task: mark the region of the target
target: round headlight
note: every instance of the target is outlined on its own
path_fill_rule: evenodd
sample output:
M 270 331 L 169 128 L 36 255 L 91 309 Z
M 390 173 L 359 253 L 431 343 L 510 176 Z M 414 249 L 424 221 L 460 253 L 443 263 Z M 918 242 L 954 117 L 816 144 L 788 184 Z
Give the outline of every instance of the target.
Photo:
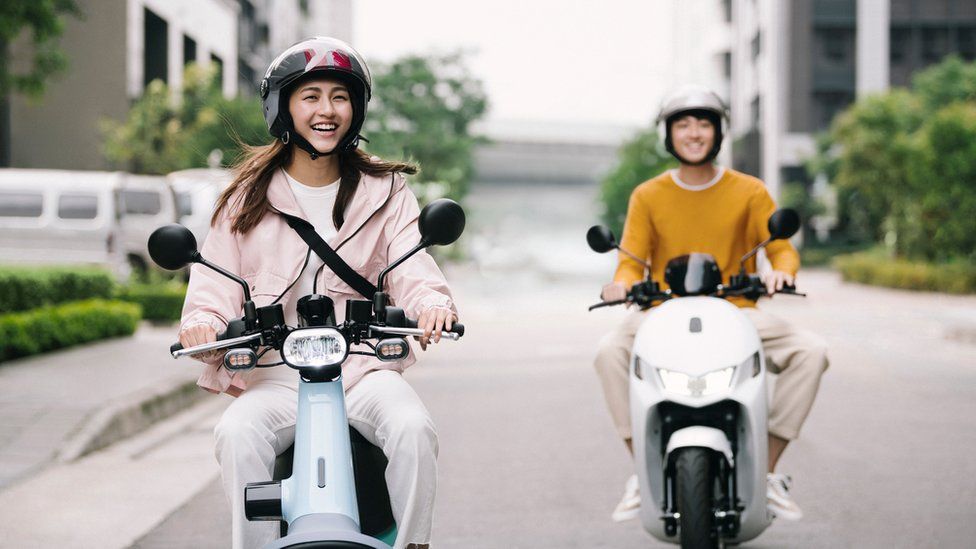
M 286 338 L 282 347 L 282 357 L 286 364 L 294 368 L 319 368 L 341 364 L 348 355 L 348 346 L 344 337 L 339 331 L 333 328 L 318 327 L 293 330 Z

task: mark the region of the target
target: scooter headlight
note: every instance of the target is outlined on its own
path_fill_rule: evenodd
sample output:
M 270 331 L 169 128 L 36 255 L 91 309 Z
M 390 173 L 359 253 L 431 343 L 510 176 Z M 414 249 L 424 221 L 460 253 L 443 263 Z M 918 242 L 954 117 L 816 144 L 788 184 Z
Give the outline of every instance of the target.
M 345 339 L 339 331 L 333 328 L 319 328 L 296 329 L 287 336 L 282 347 L 282 359 L 292 368 L 325 367 L 340 364 L 344 361 L 348 353 L 348 347 Z
M 736 366 L 726 368 L 711 372 L 699 377 L 692 377 L 684 373 L 658 368 L 657 371 L 664 387 L 668 391 L 679 395 L 695 397 L 709 396 L 723 391 L 729 388 L 734 377 Z

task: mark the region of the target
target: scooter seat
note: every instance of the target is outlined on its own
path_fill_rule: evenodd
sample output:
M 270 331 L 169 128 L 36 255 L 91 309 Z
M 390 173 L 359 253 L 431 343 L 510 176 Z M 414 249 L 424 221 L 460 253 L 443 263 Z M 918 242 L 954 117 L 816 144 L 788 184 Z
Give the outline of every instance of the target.
M 350 435 L 359 513 L 362 533 L 374 537 L 387 532 L 396 526 L 393 516 L 385 476 L 385 472 L 388 462 L 382 449 L 372 444 L 350 425 Z M 294 445 L 276 457 L 273 479 L 280 480 L 291 477 L 294 458 Z M 283 523 L 282 536 L 285 533 Z

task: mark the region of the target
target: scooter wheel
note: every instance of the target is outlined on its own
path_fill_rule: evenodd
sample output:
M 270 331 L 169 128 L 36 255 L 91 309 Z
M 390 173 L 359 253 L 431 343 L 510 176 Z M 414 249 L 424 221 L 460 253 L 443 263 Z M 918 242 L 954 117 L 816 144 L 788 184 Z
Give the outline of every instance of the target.
M 680 449 L 675 461 L 675 487 L 678 513 L 680 513 L 679 524 L 680 544 L 683 549 L 713 549 L 718 546 L 713 508 L 713 473 L 711 452 L 705 448 L 690 447 Z

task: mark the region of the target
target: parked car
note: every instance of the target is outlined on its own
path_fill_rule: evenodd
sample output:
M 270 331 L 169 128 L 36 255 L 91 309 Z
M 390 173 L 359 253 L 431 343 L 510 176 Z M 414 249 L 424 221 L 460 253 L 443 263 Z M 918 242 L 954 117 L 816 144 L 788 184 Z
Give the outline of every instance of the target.
M 218 197 L 223 190 L 231 183 L 233 175 L 229 170 L 221 169 L 189 169 L 170 173 L 166 177 L 175 195 L 178 222 L 189 228 L 201 245 L 209 231 L 211 217 Z
M 0 264 L 90 264 L 110 267 L 120 278 L 126 277 L 133 268 L 144 269 L 150 265 L 146 244 L 149 234 L 158 226 L 176 221 L 175 199 L 166 179 L 160 176 L 138 176 L 116 172 L 18 169 L 0 169 Z

